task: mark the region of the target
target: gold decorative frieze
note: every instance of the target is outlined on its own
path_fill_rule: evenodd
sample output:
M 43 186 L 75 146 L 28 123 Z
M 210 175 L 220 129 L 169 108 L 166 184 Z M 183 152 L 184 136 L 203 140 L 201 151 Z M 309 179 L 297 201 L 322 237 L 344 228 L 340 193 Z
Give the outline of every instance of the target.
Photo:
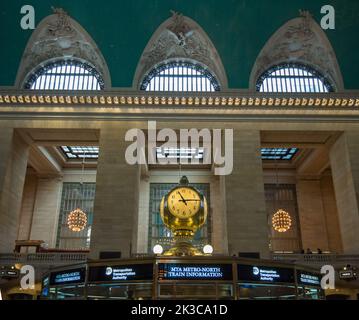
M 232 107 L 274 107 L 301 108 L 299 107 L 322 108 L 359 107 L 359 93 L 354 95 L 351 93 L 347 95 L 343 93 L 339 96 L 335 94 L 323 94 L 320 96 L 313 94 L 306 94 L 299 97 L 294 95 L 292 98 L 289 94 L 275 97 L 272 95 L 265 96 L 261 94 L 254 93 L 252 96 L 247 94 L 242 96 L 240 94 L 226 95 L 189 96 L 191 95 L 177 96 L 166 95 L 160 96 L 155 96 L 150 94 L 118 95 L 83 95 L 43 94 L 0 94 L 0 105 L 44 105 L 48 106 L 55 105 L 79 105 L 96 107 L 96 105 L 114 107 L 118 106 L 147 105 L 158 105 L 163 106 L 167 105 L 184 106 L 199 106 L 223 107 L 227 106 Z

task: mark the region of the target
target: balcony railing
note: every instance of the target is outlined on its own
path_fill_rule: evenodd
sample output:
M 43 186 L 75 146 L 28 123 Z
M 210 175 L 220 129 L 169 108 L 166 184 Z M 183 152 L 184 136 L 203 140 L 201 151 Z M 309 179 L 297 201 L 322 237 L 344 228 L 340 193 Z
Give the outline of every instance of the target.
M 81 253 L 73 252 L 69 253 L 63 252 L 58 253 L 6 253 L 0 254 L 0 265 L 12 265 L 17 263 L 24 264 L 58 265 L 76 263 L 86 262 L 88 257 L 88 253 Z M 293 263 L 301 265 L 321 265 L 325 264 L 342 265 L 350 264 L 359 266 L 359 255 L 331 254 L 298 254 L 276 253 L 271 256 L 272 260 Z M 152 255 L 148 255 L 140 254 L 138 255 L 133 255 L 139 258 L 143 257 L 154 256 Z
M 359 265 L 359 255 L 334 254 L 280 254 L 274 253 L 276 254 L 272 254 L 272 259 L 277 261 L 290 262 L 297 264 L 309 265 L 312 264 L 319 265 L 328 264 L 332 264 L 334 265 L 339 264 L 344 265 L 348 264 Z
M 13 264 L 19 263 L 22 264 L 32 264 L 55 265 L 77 263 L 86 262 L 88 254 L 86 253 L 9 253 L 7 254 L 0 254 L 0 265 Z

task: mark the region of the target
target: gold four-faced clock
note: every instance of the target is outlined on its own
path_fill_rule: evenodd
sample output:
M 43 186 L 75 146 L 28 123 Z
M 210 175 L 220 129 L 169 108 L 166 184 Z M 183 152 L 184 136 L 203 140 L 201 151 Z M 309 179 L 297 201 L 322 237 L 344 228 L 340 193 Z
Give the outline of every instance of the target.
M 186 177 L 182 177 L 179 185 L 170 190 L 170 192 L 162 198 L 160 209 L 160 214 L 165 225 L 173 232 L 175 237 L 181 236 L 182 237 L 193 237 L 194 233 L 205 223 L 207 216 L 207 202 L 205 197 L 196 189 L 189 185 L 188 179 Z
M 201 197 L 199 193 L 195 190 L 191 188 L 187 187 L 180 187 L 176 188 L 169 193 L 167 201 L 168 201 L 168 206 L 170 213 L 179 218 L 183 219 L 191 217 L 197 213 L 200 209 L 201 203 Z

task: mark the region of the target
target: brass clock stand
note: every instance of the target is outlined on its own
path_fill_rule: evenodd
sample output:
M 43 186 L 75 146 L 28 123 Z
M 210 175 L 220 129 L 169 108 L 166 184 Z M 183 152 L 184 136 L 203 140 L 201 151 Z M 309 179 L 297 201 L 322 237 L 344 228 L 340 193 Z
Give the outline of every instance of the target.
M 187 236 L 189 237 L 181 236 L 176 236 L 175 234 L 174 239 L 174 243 L 173 247 L 163 253 L 164 256 L 201 256 L 204 254 L 203 253 L 192 245 L 191 241 L 193 238 L 193 236 Z
M 180 181 L 179 185 L 170 190 L 168 194 L 163 197 L 161 202 L 160 209 L 161 218 L 166 226 L 173 232 L 174 238 L 174 246 L 162 254 L 165 256 L 201 256 L 204 254 L 192 245 L 191 241 L 192 241 L 196 231 L 204 225 L 207 217 L 207 203 L 206 199 L 198 190 L 193 187 L 189 186 L 189 182 L 186 176 L 183 176 Z

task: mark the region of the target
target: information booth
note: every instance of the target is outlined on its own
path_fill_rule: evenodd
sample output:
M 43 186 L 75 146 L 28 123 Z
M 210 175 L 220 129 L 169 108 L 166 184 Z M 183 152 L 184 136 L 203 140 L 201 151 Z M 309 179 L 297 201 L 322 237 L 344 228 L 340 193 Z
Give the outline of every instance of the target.
M 268 264 L 264 265 L 260 263 L 256 264 L 237 264 L 238 284 L 238 299 L 297 299 L 297 292 L 295 282 L 295 272 L 293 267 L 286 267 Z
M 233 266 L 232 261 L 220 261 L 222 262 L 206 261 L 196 262 L 189 260 L 180 261 L 173 259 L 158 262 L 157 267 L 157 288 L 156 297 L 159 299 L 234 299 Z
M 54 271 L 44 277 L 42 281 L 42 292 L 41 297 L 47 299 L 84 299 L 86 271 L 86 265 L 76 265 Z
M 87 299 L 152 299 L 153 295 L 153 277 L 155 265 L 153 260 L 143 261 L 136 263 L 131 261 L 122 263 L 114 261 L 104 265 L 100 263 L 96 263 L 89 265 L 86 292 Z
M 310 269 L 297 269 L 293 266 L 266 260 L 233 258 L 229 257 L 208 257 L 173 258 L 157 257 L 136 259 L 100 260 L 53 270 L 48 274 L 44 275 L 42 282 L 42 299 L 82 299 L 97 300 L 104 299 L 111 300 L 126 299 L 135 300 L 158 299 L 214 299 L 218 300 L 259 299 L 323 299 L 324 295 L 320 285 L 320 273 Z
M 321 288 L 321 277 L 320 273 L 302 269 L 297 269 L 296 272 L 297 289 L 298 293 L 298 299 L 313 300 L 321 299 L 325 299 L 324 291 Z

